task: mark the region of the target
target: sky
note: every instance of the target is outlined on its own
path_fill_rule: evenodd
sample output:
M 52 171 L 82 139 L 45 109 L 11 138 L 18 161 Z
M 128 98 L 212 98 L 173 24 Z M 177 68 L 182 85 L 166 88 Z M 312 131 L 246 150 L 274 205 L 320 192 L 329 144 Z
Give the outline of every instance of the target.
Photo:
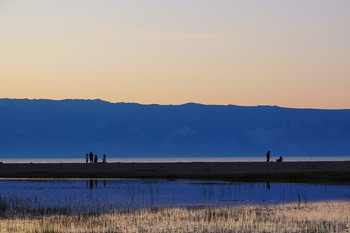
M 135 102 L 145 104 L 181 104 L 189 102 L 225 105 L 229 104 L 250 106 L 263 105 L 274 105 L 297 108 L 322 108 L 331 109 L 350 108 L 350 1 L 346 0 L 161 0 L 6 0 L 0 0 L 0 98 L 59 99 L 101 99 L 112 102 Z

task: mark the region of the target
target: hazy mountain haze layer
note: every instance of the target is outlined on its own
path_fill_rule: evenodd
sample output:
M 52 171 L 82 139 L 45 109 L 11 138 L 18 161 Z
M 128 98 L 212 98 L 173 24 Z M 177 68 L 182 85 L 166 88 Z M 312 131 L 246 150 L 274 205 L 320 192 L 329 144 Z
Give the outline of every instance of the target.
M 264 156 L 267 150 L 271 150 L 273 154 L 288 156 L 329 155 L 350 155 L 350 109 L 340 110 L 298 109 L 269 106 L 246 107 L 242 106 L 205 105 L 190 103 L 182 105 L 146 105 L 131 103 L 111 103 L 100 100 L 59 100 L 0 99 L 0 157 L 4 158 L 25 157 L 79 157 L 90 151 L 100 154 L 104 153 L 111 157 L 142 156 L 156 157 L 165 156 Z

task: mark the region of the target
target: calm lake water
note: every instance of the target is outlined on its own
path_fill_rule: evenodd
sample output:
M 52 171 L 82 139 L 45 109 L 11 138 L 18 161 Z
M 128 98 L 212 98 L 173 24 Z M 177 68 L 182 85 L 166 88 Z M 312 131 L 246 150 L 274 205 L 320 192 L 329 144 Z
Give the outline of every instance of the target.
M 28 208 L 33 209 L 64 209 L 69 214 L 96 212 L 102 212 L 114 210 L 132 209 L 158 207 L 191 207 L 214 206 L 226 206 L 256 204 L 263 205 L 293 202 L 305 202 L 327 200 L 350 200 L 350 186 L 340 185 L 312 184 L 257 183 L 245 183 L 214 181 L 182 180 L 151 180 L 129 179 L 109 179 L 103 180 L 93 179 L 89 180 L 75 179 L 5 179 L 0 179 L 0 201 L 16 209 Z

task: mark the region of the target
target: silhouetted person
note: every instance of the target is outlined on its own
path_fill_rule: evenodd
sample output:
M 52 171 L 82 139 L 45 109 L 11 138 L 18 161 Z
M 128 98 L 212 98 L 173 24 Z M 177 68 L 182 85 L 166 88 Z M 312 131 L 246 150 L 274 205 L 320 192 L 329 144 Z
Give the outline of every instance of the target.
M 282 162 L 283 160 L 282 156 L 280 156 L 279 159 L 276 159 L 276 162 Z
M 269 162 L 270 158 L 270 150 L 269 150 L 266 155 L 267 162 Z
M 89 161 L 89 157 L 87 153 L 86 155 L 86 163 L 90 162 Z
M 104 153 L 103 156 L 102 162 L 105 163 L 106 163 L 106 155 Z
M 93 158 L 94 156 L 92 152 L 89 153 L 90 163 L 93 163 Z
M 269 180 L 268 182 L 266 182 L 267 189 L 270 190 L 271 188 Z
M 98 162 L 98 158 L 97 153 L 94 158 L 94 163 L 97 163 Z

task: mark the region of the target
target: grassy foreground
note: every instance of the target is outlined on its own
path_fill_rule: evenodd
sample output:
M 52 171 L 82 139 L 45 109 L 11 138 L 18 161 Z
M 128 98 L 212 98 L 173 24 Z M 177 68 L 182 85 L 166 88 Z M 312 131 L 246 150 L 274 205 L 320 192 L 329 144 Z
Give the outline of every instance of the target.
M 131 211 L 117 211 L 110 213 L 97 215 L 63 216 L 57 216 L 34 218 L 19 218 L 9 219 L 4 216 L 0 220 L 0 232 L 71 232 L 350 232 L 350 226 L 349 222 L 350 214 L 350 202 L 319 202 L 317 203 L 299 203 L 271 206 L 218 207 L 212 208 L 200 208 L 196 209 L 178 208 L 147 209 Z

